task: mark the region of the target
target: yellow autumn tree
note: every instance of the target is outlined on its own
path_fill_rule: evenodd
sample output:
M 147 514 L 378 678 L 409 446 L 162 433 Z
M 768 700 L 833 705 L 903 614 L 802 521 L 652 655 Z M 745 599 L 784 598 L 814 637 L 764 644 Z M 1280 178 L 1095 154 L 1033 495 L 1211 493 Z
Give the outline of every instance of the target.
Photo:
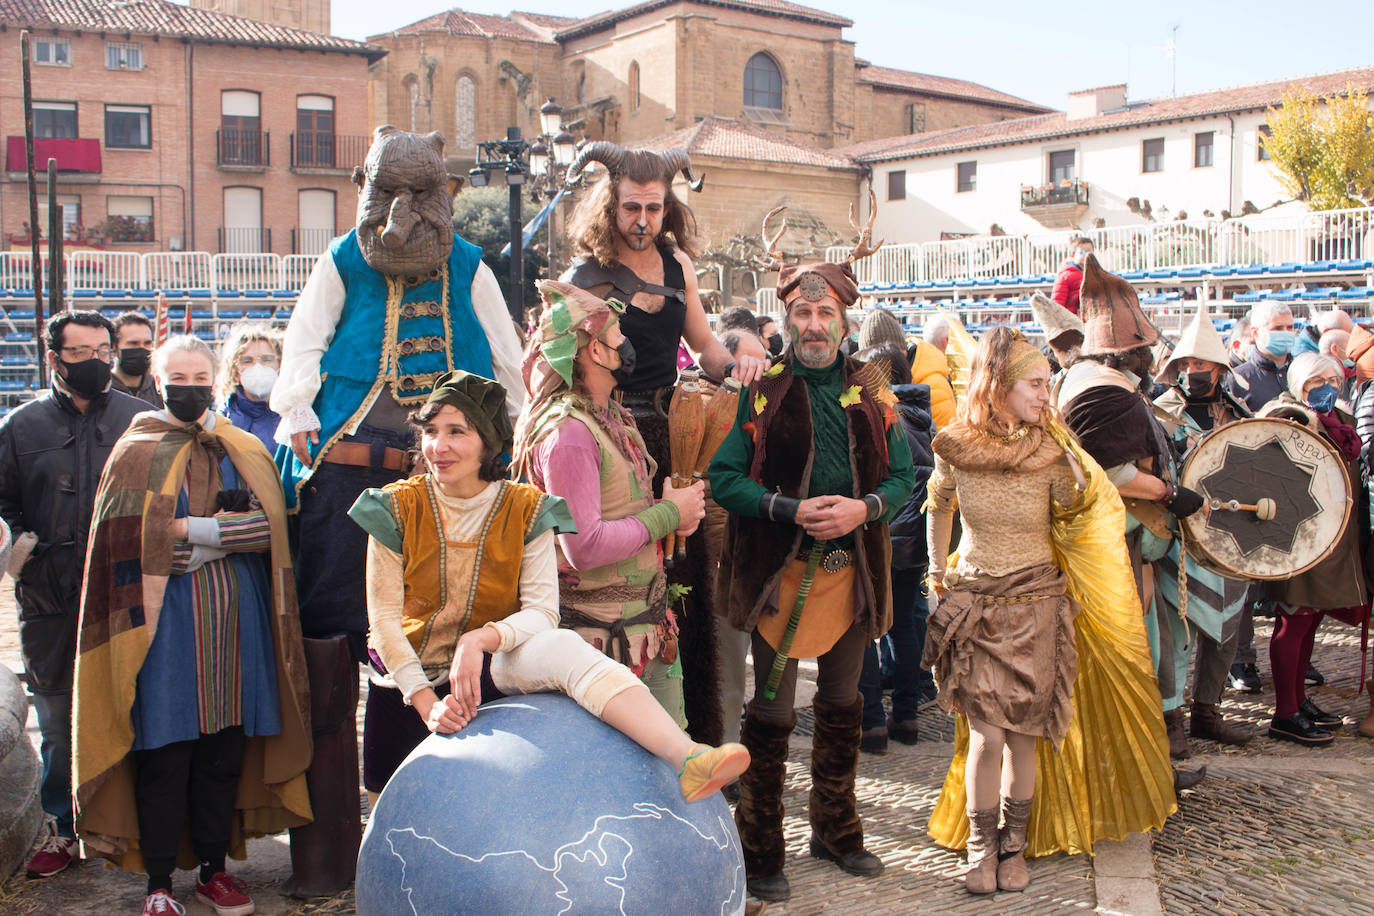
M 1374 111 L 1370 111 L 1368 91 L 1349 83 L 1345 92 L 1321 98 L 1293 87 L 1284 95 L 1279 107 L 1268 109 L 1269 135 L 1262 139 L 1281 183 L 1295 199 L 1306 202 L 1316 211 L 1374 205 Z

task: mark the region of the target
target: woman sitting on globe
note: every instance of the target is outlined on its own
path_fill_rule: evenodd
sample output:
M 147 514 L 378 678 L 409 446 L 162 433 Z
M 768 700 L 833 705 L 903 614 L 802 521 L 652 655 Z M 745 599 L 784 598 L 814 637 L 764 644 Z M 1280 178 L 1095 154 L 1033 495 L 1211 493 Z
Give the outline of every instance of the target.
M 463 729 L 477 714 L 479 704 L 506 696 L 557 690 L 677 769 L 683 795 L 689 802 L 707 798 L 748 768 L 749 754 L 740 744 L 694 745 L 631 670 L 600 653 L 572 630 L 560 629 L 554 532 L 574 530 L 564 501 L 503 477 L 513 440 L 504 389 L 499 383 L 460 370 L 439 377 L 427 402 L 410 417 L 419 432 L 426 473 L 363 493 L 348 514 L 368 532 L 367 581 L 371 652 L 376 669 L 369 686 L 364 725 L 364 785 L 370 793 L 380 792 L 403 760 L 431 732 L 450 734 Z

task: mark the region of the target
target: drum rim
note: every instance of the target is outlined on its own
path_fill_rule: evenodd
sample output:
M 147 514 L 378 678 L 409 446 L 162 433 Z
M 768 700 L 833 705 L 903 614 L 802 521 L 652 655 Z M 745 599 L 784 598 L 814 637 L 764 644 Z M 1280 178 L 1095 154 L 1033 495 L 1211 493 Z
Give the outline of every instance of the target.
M 1307 572 L 1329 558 L 1341 540 L 1340 534 L 1312 561 L 1296 570 L 1277 574 L 1263 574 L 1234 570 L 1224 565 L 1202 545 L 1206 543 L 1195 535 L 1202 524 L 1200 512 L 1180 520 L 1180 530 L 1186 535 L 1180 546 L 1184 548 L 1188 556 L 1210 571 L 1230 578 L 1259 581 L 1283 581 Z M 1246 417 L 1225 426 L 1229 427 L 1241 423 L 1249 424 L 1255 422 L 1280 425 L 1300 429 L 1320 442 L 1333 457 L 1345 480 L 1347 497 L 1345 501 L 1340 530 L 1343 534 L 1350 521 L 1354 508 L 1355 493 L 1352 479 L 1344 457 L 1334 445 L 1302 423 L 1283 417 Z M 1189 467 L 1196 454 L 1196 448 L 1182 461 L 1178 480 L 1185 485 Z

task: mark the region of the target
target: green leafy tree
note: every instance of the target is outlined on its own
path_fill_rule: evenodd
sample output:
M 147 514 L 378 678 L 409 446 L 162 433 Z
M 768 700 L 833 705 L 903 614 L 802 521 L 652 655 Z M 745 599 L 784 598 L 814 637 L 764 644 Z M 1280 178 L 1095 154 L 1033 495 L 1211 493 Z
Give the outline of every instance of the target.
M 493 271 L 508 302 L 511 294 L 509 287 L 510 264 L 508 256 L 502 256 L 501 251 L 510 242 L 509 191 L 506 186 L 465 189 L 454 199 L 453 227 L 462 238 L 483 249 L 482 259 Z M 535 280 L 547 275 L 547 259 L 543 247 L 532 244 L 523 253 L 524 303 L 527 310 L 540 300 L 533 284 Z M 541 206 L 521 197 L 522 226 L 536 215 Z
M 1269 136 L 1262 140 L 1283 186 L 1295 199 L 1308 203 L 1315 211 L 1374 205 L 1374 113 L 1370 110 L 1367 90 L 1349 83 L 1344 93 L 1321 98 L 1293 87 L 1285 94 L 1279 107 L 1268 110 Z

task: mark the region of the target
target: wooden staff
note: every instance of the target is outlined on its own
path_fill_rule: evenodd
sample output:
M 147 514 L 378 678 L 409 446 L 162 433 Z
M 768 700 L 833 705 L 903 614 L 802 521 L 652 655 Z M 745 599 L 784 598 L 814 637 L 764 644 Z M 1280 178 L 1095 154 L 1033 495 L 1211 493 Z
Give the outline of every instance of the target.
M 738 380 L 728 377 L 706 403 L 703 433 L 692 472 L 692 481 L 704 479 L 708 468 L 716 453 L 733 427 L 738 407 L 742 386 Z M 678 542 L 675 558 L 685 557 L 685 542 Z
M 699 372 L 685 370 L 670 402 L 668 419 L 671 471 L 671 485 L 676 488 L 685 488 L 693 483 L 693 473 L 702 441 L 706 419 L 706 403 L 701 390 Z M 665 561 L 672 558 L 676 545 L 675 533 L 669 533 L 665 539 Z

